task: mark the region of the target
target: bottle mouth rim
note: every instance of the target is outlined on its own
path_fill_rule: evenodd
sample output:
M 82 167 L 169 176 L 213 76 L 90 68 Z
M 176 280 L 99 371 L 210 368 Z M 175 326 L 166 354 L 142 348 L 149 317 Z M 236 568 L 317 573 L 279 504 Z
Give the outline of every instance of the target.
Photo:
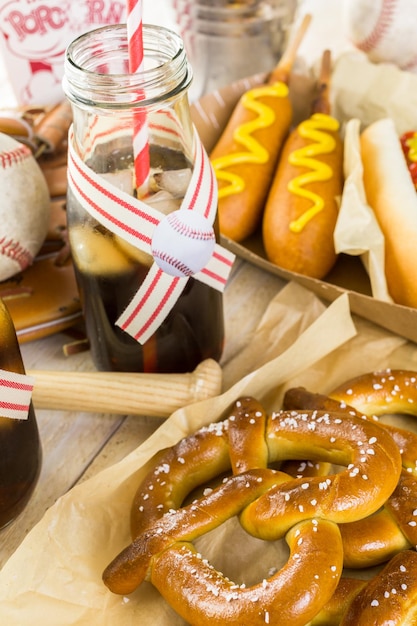
M 131 73 L 129 69 L 129 49 L 126 23 L 97 28 L 81 35 L 70 43 L 65 53 L 63 87 L 65 94 L 70 100 L 96 106 L 100 104 L 104 106 L 115 105 L 141 108 L 148 107 L 153 103 L 175 97 L 187 89 L 192 81 L 192 73 L 181 37 L 172 30 L 160 26 L 143 24 L 143 35 L 144 61 L 140 72 Z

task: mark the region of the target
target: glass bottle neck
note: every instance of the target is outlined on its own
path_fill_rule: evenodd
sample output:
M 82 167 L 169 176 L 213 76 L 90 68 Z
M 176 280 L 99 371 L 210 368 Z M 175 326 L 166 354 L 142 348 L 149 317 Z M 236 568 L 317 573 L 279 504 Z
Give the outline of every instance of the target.
M 143 25 L 144 62 L 142 72 L 134 74 L 129 73 L 129 54 L 126 25 L 111 25 L 87 33 L 74 40 L 69 46 L 66 53 L 63 85 L 67 98 L 79 107 L 108 110 L 139 109 L 151 110 L 160 108 L 161 104 L 176 100 L 187 92 L 192 79 L 192 72 L 188 63 L 182 39 L 175 33 L 165 28 L 151 25 Z
M 74 145 L 80 157 L 97 171 L 107 171 L 109 153 L 124 151 L 132 144 L 132 131 L 140 115 L 145 121 L 148 144 L 168 145 L 183 153 L 188 159 L 192 159 L 194 134 L 188 100 L 188 89 L 192 79 L 192 74 L 181 37 L 169 29 L 151 25 L 143 25 L 144 62 L 142 71 L 134 74 L 129 72 L 129 55 L 126 25 L 111 25 L 91 31 L 74 40 L 67 49 L 63 85 L 66 95 L 72 104 Z M 102 153 L 106 162 L 103 167 Z

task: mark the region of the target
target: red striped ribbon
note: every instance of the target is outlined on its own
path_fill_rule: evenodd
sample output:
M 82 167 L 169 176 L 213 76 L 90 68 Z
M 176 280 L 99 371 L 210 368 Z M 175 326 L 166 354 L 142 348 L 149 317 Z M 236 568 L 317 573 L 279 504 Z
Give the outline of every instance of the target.
M 164 214 L 142 201 L 114 187 L 111 183 L 89 168 L 77 154 L 73 145 L 73 133 L 70 129 L 69 138 L 68 167 L 68 183 L 74 195 L 86 211 L 108 230 L 148 254 L 152 254 L 151 244 L 153 232 L 161 220 L 165 218 Z M 116 323 L 140 343 L 145 343 L 161 324 L 169 313 L 181 294 L 187 283 L 188 277 L 175 277 L 166 273 L 153 263 L 144 281 L 136 294 Z M 195 135 L 195 160 L 192 176 L 180 208 L 198 211 L 213 225 L 217 211 L 217 187 L 213 170 L 208 156 L 196 132 Z M 222 292 L 225 287 L 236 255 L 216 243 L 210 260 L 201 270 L 193 275 L 194 278 Z
M 0 417 L 24 420 L 28 418 L 29 409 L 31 400 L 34 383 L 34 378 L 29 376 L 4 370 L 0 370 Z

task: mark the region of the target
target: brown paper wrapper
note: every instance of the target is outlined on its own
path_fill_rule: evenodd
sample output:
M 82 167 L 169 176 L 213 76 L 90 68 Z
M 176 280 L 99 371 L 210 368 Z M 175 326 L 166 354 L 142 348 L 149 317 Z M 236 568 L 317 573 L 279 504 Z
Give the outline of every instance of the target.
M 59 499 L 30 533 L 0 573 L 0 623 L 15 626 L 39 624 L 43 626 L 103 626 L 149 624 L 161 626 L 180 626 L 185 622 L 175 614 L 149 583 L 145 582 L 129 597 L 114 596 L 101 581 L 102 570 L 129 541 L 129 514 L 132 498 L 155 453 L 204 425 L 224 417 L 233 402 L 240 396 L 249 394 L 261 400 L 269 411 L 280 407 L 283 394 L 289 386 L 298 385 L 326 393 L 347 378 L 369 370 L 384 367 L 417 367 L 415 353 L 411 344 L 359 318 L 352 321 L 347 295 L 343 295 L 327 308 L 315 295 L 294 283 L 289 283 L 271 302 L 257 329 L 249 336 L 240 354 L 225 366 L 225 391 L 218 397 L 183 408 L 167 419 L 153 435 L 122 461 L 76 487 Z M 198 548 L 218 569 L 238 582 L 250 584 L 267 576 L 269 568 L 278 566 L 286 557 L 285 542 L 265 542 L 249 538 L 232 520 L 198 541 Z

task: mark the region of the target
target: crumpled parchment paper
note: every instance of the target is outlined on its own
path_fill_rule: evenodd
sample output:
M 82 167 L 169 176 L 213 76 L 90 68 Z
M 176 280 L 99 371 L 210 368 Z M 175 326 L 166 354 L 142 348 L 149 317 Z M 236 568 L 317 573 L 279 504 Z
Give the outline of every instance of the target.
M 327 307 L 302 286 L 290 283 L 273 298 L 258 327 L 236 360 L 228 363 L 229 375 L 236 368 L 236 380 L 219 396 L 181 409 L 168 418 L 153 435 L 122 461 L 75 487 L 52 506 L 0 572 L 0 623 L 9 626 L 136 626 L 140 624 L 160 626 L 179 626 L 184 624 L 147 581 L 129 597 L 114 596 L 101 581 L 102 570 L 129 541 L 129 514 L 132 498 L 155 453 L 203 425 L 224 417 L 232 403 L 241 395 L 252 395 L 262 401 L 268 410 L 279 408 L 284 391 L 290 386 L 299 385 L 325 393 L 351 376 L 382 367 L 417 367 L 417 359 L 413 345 L 359 318 L 352 320 L 346 294 Z M 285 542 L 268 543 L 249 538 L 239 527 L 235 520 L 231 520 L 199 541 L 198 549 L 222 572 L 239 582 L 244 578 L 248 585 L 267 576 L 270 568 L 278 566 L 286 557 Z
M 365 192 L 363 178 L 363 166 L 361 158 L 360 135 L 361 121 L 355 117 L 346 122 L 344 141 L 344 173 L 345 179 L 343 193 L 338 218 L 334 234 L 334 240 L 336 252 L 357 256 L 360 256 L 369 277 L 373 297 L 379 300 L 393 302 L 387 287 L 385 272 L 385 240 L 374 213 L 368 203 Z

